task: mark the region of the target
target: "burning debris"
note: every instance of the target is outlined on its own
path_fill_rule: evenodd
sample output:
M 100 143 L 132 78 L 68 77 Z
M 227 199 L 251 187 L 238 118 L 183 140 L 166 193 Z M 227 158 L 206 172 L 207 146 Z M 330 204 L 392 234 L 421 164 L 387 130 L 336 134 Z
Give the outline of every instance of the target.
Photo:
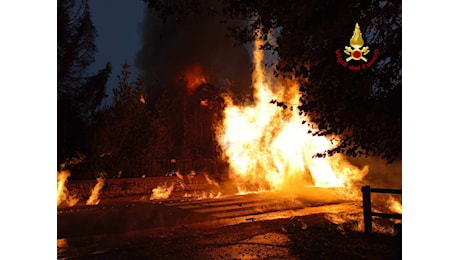
M 58 172 L 57 177 L 57 206 L 67 206 L 71 207 L 75 205 L 78 201 L 79 199 L 74 195 L 70 195 L 68 190 L 66 186 L 67 182 L 67 179 L 70 175 L 70 171 L 66 170 L 62 170 Z

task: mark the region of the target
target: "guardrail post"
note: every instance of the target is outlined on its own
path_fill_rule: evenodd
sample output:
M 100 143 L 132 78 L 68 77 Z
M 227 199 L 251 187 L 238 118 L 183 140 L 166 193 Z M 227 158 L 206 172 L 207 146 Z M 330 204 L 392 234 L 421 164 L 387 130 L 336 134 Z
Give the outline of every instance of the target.
M 364 225 L 364 230 L 366 234 L 370 234 L 372 231 L 372 224 L 371 205 L 371 197 L 370 186 L 363 186 L 361 190 L 362 191 L 363 201 L 363 205 Z

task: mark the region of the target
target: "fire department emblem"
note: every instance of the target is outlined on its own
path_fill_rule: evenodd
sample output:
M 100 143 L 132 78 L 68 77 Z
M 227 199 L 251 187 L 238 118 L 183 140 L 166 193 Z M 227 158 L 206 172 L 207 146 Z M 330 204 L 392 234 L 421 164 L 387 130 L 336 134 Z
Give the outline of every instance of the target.
M 370 50 L 368 46 L 364 47 L 363 48 L 364 42 L 358 23 L 356 23 L 352 37 L 351 37 L 349 42 L 351 46 L 345 46 L 345 50 L 343 51 L 350 56 L 346 58 L 346 62 L 348 62 L 351 60 L 362 60 L 366 63 L 368 61 L 366 57 L 363 56 L 367 54 L 368 54 Z

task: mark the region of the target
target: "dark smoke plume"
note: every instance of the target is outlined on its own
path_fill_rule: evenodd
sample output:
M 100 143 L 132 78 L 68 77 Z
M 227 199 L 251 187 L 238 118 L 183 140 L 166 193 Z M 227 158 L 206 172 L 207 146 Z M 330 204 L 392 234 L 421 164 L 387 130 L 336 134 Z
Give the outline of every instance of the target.
M 173 18 L 169 19 L 165 23 L 154 13 L 147 11 L 142 27 L 143 45 L 136 58 L 136 65 L 142 72 L 147 85 L 149 95 L 156 96 L 161 88 L 170 88 L 175 85 L 182 72 L 189 67 L 198 64 L 202 67 L 207 81 L 219 88 L 228 87 L 239 97 L 250 91 L 251 62 L 247 49 L 243 46 L 235 46 L 236 40 L 226 36 L 228 26 L 219 22 L 219 18 L 210 16 L 206 14 L 201 15 L 195 14 L 188 16 L 183 23 L 176 23 Z

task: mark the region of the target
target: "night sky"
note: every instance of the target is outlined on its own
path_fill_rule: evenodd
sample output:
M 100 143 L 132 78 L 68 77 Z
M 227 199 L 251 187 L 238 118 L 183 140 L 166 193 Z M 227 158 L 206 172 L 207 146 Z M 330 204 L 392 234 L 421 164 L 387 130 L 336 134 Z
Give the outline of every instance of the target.
M 95 72 L 104 67 L 107 62 L 111 62 L 112 66 L 112 73 L 108 83 L 106 92 L 110 97 L 104 101 L 107 102 L 112 95 L 111 89 L 117 85 L 117 76 L 121 70 L 121 66 L 126 60 L 131 66 L 132 80 L 140 73 L 135 64 L 135 58 L 142 45 L 141 42 L 141 25 L 144 18 L 144 14 L 146 5 L 143 1 L 137 0 L 98 0 L 96 1 L 89 1 L 93 22 L 97 32 L 96 44 L 98 51 L 95 56 L 95 62 L 90 68 Z

